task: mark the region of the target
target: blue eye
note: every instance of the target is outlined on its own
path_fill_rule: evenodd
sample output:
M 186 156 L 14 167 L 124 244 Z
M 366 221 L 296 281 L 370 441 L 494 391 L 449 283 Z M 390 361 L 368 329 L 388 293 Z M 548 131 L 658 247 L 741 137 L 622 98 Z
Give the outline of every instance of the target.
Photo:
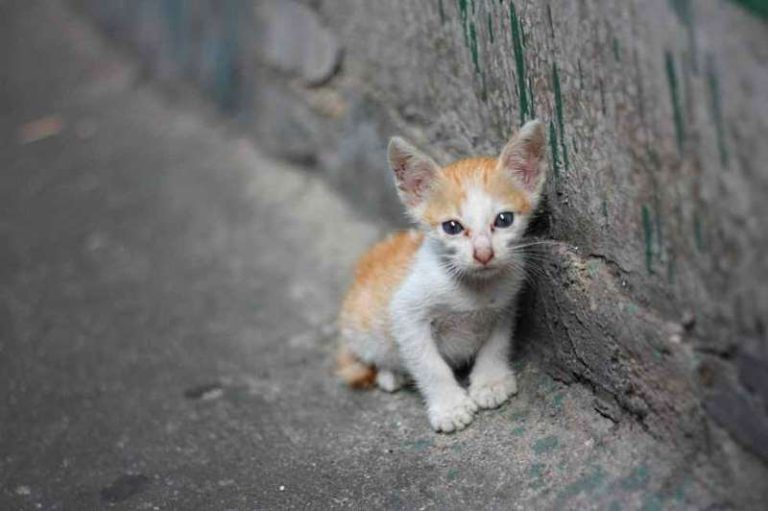
M 494 227 L 501 228 L 506 228 L 512 225 L 514 218 L 514 214 L 508 211 L 507 212 L 503 212 L 497 215 L 494 223 Z
M 442 227 L 445 233 L 451 235 L 456 235 L 460 233 L 464 230 L 463 226 L 456 220 L 450 220 L 442 223 Z

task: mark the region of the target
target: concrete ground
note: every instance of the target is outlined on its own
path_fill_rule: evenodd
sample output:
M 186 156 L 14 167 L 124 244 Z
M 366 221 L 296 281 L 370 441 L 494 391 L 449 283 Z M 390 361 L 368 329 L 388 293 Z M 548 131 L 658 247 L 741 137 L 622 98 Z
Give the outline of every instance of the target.
M 105 44 L 82 20 L 53 1 L 0 1 L 0 390 L 0 509 L 677 509 L 728 506 L 695 457 L 684 457 L 665 448 L 630 420 L 618 424 L 596 412 L 590 390 L 578 385 L 565 386 L 548 378 L 534 359 L 518 358 L 521 394 L 501 409 L 482 413 L 466 431 L 448 436 L 431 432 L 417 393 L 351 392 L 332 378 L 335 310 L 355 259 L 384 229 L 366 221 L 311 172 L 268 159 L 196 100 L 146 84 L 130 61 Z

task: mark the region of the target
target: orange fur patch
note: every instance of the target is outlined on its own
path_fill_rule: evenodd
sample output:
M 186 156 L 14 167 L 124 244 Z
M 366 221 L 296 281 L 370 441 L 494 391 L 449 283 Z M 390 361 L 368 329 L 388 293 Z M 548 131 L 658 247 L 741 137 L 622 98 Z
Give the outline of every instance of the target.
M 357 389 L 362 389 L 371 388 L 375 382 L 377 373 L 376 369 L 372 366 L 362 363 L 350 352 L 346 349 L 342 348 L 339 353 L 336 360 L 336 373 L 349 387 Z
M 413 231 L 405 231 L 394 234 L 373 247 L 362 257 L 357 266 L 354 281 L 347 294 L 342 306 L 341 319 L 342 326 L 362 330 L 370 330 L 376 321 L 388 316 L 387 309 L 392 295 L 406 275 L 410 267 L 410 263 L 423 240 L 423 234 Z
M 524 214 L 530 212 L 532 205 L 527 193 L 518 186 L 512 178 L 499 169 L 498 159 L 490 157 L 476 157 L 459 160 L 443 168 L 432 187 L 423 215 L 424 221 L 433 226 L 448 219 L 457 217 L 461 205 L 465 198 L 467 189 L 474 186 L 482 188 L 489 194 L 508 205 L 514 212 Z

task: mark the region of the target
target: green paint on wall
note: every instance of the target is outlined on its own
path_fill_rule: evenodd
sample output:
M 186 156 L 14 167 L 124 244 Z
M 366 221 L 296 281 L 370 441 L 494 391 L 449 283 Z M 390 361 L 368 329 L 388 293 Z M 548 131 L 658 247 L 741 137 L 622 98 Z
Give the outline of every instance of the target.
M 492 17 L 490 13 L 489 12 L 487 16 L 487 20 L 489 35 L 490 43 L 493 44 L 494 42 L 494 32 L 493 28 Z
M 557 143 L 557 138 L 556 129 L 553 121 L 550 119 L 549 128 L 549 136 L 551 155 L 551 160 L 552 164 L 553 172 L 555 179 L 559 178 L 559 163 Z
M 520 426 L 517 426 L 512 430 L 512 434 L 517 437 L 521 437 L 524 435 L 525 431 L 524 427 Z
M 670 253 L 668 258 L 667 273 L 667 279 L 669 286 L 674 284 L 676 268 L 676 258 L 674 253 Z
M 649 468 L 645 465 L 641 465 L 633 469 L 631 473 L 620 481 L 620 485 L 624 490 L 631 491 L 635 491 L 643 489 L 647 486 L 650 477 Z
M 620 49 L 620 45 L 618 39 L 615 37 L 613 37 L 612 46 L 614 57 L 617 62 L 621 62 Z
M 675 13 L 683 24 L 687 26 L 691 25 L 693 20 L 692 0 L 669 0 L 670 6 Z
M 528 114 L 528 100 L 526 90 L 526 80 L 522 38 L 522 28 L 516 10 L 514 3 L 510 1 L 510 21 L 515 58 L 517 77 L 517 85 L 519 98 L 520 120 L 521 126 L 525 121 Z
M 561 411 L 563 404 L 564 399 L 564 395 L 562 394 L 557 394 L 553 399 L 552 404 L 556 411 Z
M 589 495 L 598 489 L 605 483 L 607 474 L 601 466 L 593 466 L 588 472 L 578 479 L 564 488 L 558 495 L 558 499 L 561 504 L 582 493 Z
M 546 468 L 546 465 L 541 463 L 535 463 L 530 465 L 527 471 L 528 475 L 532 477 L 537 479 L 541 477 L 544 473 L 544 469 Z
M 478 48 L 476 28 L 474 22 L 470 22 L 469 27 L 470 48 L 472 59 L 475 69 L 475 73 L 480 73 L 479 55 Z
M 715 126 L 717 142 L 722 167 L 727 167 L 728 161 L 728 155 L 725 143 L 725 133 L 722 112 L 721 94 L 719 80 L 713 57 L 710 54 L 707 59 L 707 77 L 710 99 L 710 105 Z
M 560 135 L 563 136 L 564 132 L 563 106 L 561 89 L 558 71 L 556 63 L 552 62 L 552 77 L 555 103 L 556 117 Z
M 674 59 L 670 52 L 666 50 L 665 57 L 667 78 L 669 83 L 670 93 L 673 111 L 673 117 L 678 148 L 682 153 L 683 146 L 685 139 L 685 135 L 679 86 Z
M 552 77 L 555 100 L 555 109 L 561 145 L 561 150 L 565 172 L 569 171 L 569 163 L 567 147 L 565 142 L 565 138 L 563 106 L 561 87 L 557 65 L 554 61 L 552 64 Z
M 662 222 L 662 215 L 660 201 L 658 195 L 654 195 L 655 228 L 657 250 L 658 257 L 661 257 L 663 250 Z
M 694 73 L 698 73 L 698 62 L 694 18 L 693 0 L 669 0 L 670 5 L 680 21 L 685 27 L 687 31 L 691 67 Z
M 587 264 L 587 270 L 590 277 L 594 279 L 599 275 L 602 265 L 600 261 L 595 259 L 591 259 Z
M 485 71 L 481 71 L 481 84 L 480 97 L 481 101 L 486 102 L 488 98 L 487 88 L 486 77 Z
M 547 18 L 550 30 L 551 36 L 554 40 L 555 35 L 553 19 L 551 8 L 551 7 L 548 3 L 546 7 L 547 14 Z
M 735 3 L 739 4 L 754 14 L 768 21 L 768 1 L 764 0 L 730 0 Z
M 564 171 L 567 172 L 569 169 L 569 159 L 567 147 L 565 141 L 565 140 L 562 135 L 561 138 L 561 152 L 562 154 Z
M 524 29 L 524 28 L 521 23 L 520 28 L 520 30 L 523 48 L 527 48 L 528 46 L 528 36 Z
M 534 442 L 532 446 L 534 453 L 538 455 L 554 450 L 558 445 L 559 441 L 557 437 L 553 435 L 551 435 L 540 439 Z
M 602 77 L 598 79 L 598 84 L 601 102 L 601 108 L 603 116 L 607 116 L 607 107 L 606 100 L 604 83 Z
M 699 252 L 704 252 L 705 246 L 702 223 L 698 213 L 694 213 L 693 219 L 694 239 L 696 247 Z
M 469 46 L 469 36 L 467 23 L 468 21 L 467 0 L 457 0 L 458 7 L 465 41 L 465 45 Z
M 642 220 L 644 237 L 645 257 L 646 266 L 649 273 L 653 273 L 653 225 L 650 210 L 647 205 L 643 205 L 642 210 Z
M 439 14 L 441 22 L 441 24 L 445 24 L 446 20 L 446 17 L 444 7 L 443 0 L 438 0 L 438 4 Z
M 664 507 L 662 499 L 658 495 L 652 494 L 647 494 L 643 499 L 641 509 L 641 511 L 663 511 Z
M 535 101 L 533 90 L 533 81 L 531 75 L 528 78 L 528 87 L 529 109 L 531 119 L 536 118 Z
M 407 442 L 406 445 L 409 449 L 416 451 L 423 451 L 428 449 L 432 447 L 434 443 L 432 439 L 419 439 Z
M 528 416 L 528 412 L 526 411 L 517 411 L 519 412 L 515 412 L 510 415 L 510 419 L 514 421 L 524 421 Z
M 579 58 L 577 61 L 577 65 L 579 80 L 579 87 L 582 91 L 584 88 L 584 78 L 581 61 Z

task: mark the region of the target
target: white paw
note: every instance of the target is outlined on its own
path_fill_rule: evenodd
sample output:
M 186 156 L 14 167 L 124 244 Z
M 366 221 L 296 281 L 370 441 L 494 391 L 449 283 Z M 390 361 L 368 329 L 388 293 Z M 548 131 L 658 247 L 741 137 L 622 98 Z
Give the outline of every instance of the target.
M 428 410 L 429 420 L 435 431 L 447 433 L 463 429 L 471 423 L 477 410 L 477 405 L 462 389 L 461 393 L 457 393 L 449 399 L 445 399 L 430 405 Z
M 376 385 L 382 390 L 392 393 L 398 391 L 404 385 L 405 381 L 403 376 L 394 372 L 386 370 L 379 370 L 376 376 Z
M 488 381 L 481 381 L 470 385 L 469 394 L 472 400 L 481 408 L 496 408 L 506 401 L 513 395 L 517 393 L 517 385 L 515 375 L 510 372 L 502 377 Z

